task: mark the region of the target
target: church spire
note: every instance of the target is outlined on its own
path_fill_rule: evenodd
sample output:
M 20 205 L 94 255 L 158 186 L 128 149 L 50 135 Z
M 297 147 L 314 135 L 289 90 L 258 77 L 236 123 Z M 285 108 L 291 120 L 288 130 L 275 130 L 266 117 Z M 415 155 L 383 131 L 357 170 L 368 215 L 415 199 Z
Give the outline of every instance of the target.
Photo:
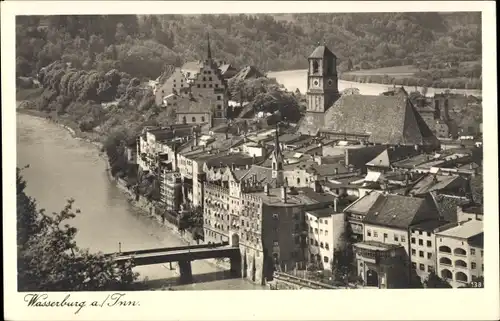
M 279 156 L 281 153 L 281 149 L 279 139 L 279 127 L 277 123 L 276 127 L 275 136 L 275 147 L 274 152 L 276 156 Z
M 207 31 L 207 59 L 210 60 L 212 59 L 211 54 L 210 41 L 209 34 Z

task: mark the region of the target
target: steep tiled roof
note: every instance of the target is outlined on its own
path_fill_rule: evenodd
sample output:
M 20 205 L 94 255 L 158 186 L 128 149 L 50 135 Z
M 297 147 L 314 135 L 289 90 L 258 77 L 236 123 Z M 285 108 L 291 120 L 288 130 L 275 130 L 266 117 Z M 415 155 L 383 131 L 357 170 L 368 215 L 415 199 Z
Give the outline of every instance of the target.
M 382 196 L 382 193 L 376 191 L 372 191 L 372 192 L 364 196 L 356 201 L 350 206 L 346 208 L 346 212 L 350 212 L 358 214 L 364 214 L 366 215 L 369 211 L 375 204 L 375 203 L 378 199 L 378 198 Z
M 483 204 L 483 177 L 478 175 L 476 176 L 471 177 L 470 184 L 471 191 L 473 200 L 476 204 Z
M 241 177 L 241 180 L 244 180 L 248 178 L 250 179 L 254 175 L 256 175 L 257 182 L 263 184 L 267 183 L 271 185 L 271 186 L 275 186 L 275 180 L 272 176 L 272 169 L 256 165 L 251 165 L 253 166 L 249 169 L 245 175 Z
M 199 113 L 210 113 L 213 105 L 213 100 L 206 98 L 201 98 L 179 97 L 177 102 L 178 106 L 176 113 L 180 114 Z
M 444 175 L 429 174 L 417 182 L 409 192 L 410 194 L 417 195 L 422 195 L 432 191 L 446 191 L 453 192 L 454 195 L 459 196 L 465 196 L 466 192 L 466 180 L 460 176 Z
M 312 163 L 307 167 L 306 172 L 320 176 L 328 176 L 335 175 L 335 171 L 337 170 L 337 174 L 344 174 L 349 172 L 348 168 L 344 166 L 345 165 L 339 163 L 318 165 L 317 163 Z
M 440 220 L 428 220 L 430 221 L 425 221 L 411 226 L 411 228 L 416 230 L 427 231 L 431 232 L 435 229 L 449 223 L 448 221 Z
M 240 79 L 242 80 L 252 78 L 257 78 L 264 77 L 264 76 L 256 67 L 252 66 L 246 66 L 237 73 L 233 78 L 236 79 Z
M 438 207 L 439 212 L 443 219 L 450 222 L 457 222 L 457 207 L 463 205 L 468 204 L 469 201 L 461 198 L 445 195 L 436 195 L 435 192 L 431 192 L 431 194 L 434 198 Z
M 407 228 L 414 222 L 415 217 L 428 201 L 427 199 L 413 197 L 409 197 L 397 195 L 383 195 L 378 198 L 374 206 L 372 206 L 365 218 L 364 222 L 372 224 L 400 228 Z M 425 210 L 436 210 L 436 217 L 438 217 L 436 207 L 430 207 Z
M 324 130 L 343 133 L 362 134 L 369 134 L 369 140 L 376 143 L 391 144 L 424 144 L 428 139 L 436 144 L 437 140 L 425 123 L 406 97 L 402 95 L 390 96 L 375 96 L 351 95 L 340 97 L 325 114 L 324 126 Z
M 374 159 L 367 163 L 367 165 L 388 167 L 392 164 L 402 159 L 407 157 L 411 157 L 419 154 L 419 151 L 415 150 L 414 146 L 396 146 L 388 148 L 378 155 Z
M 335 56 L 329 49 L 329 48 L 323 45 L 319 45 L 321 46 L 316 47 L 314 51 L 310 54 L 309 58 L 317 58 L 319 59 L 330 56 L 336 57 Z

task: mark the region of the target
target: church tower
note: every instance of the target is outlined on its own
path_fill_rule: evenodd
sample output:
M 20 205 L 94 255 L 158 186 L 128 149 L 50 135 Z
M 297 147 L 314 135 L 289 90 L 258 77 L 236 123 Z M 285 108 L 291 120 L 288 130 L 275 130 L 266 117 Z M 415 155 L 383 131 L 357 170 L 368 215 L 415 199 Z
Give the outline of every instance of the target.
M 324 45 L 322 46 L 318 44 L 316 48 L 308 58 L 309 65 L 307 83 L 307 112 L 324 113 L 335 101 L 339 97 L 338 86 L 338 80 L 336 66 L 336 56 Z
M 276 127 L 274 147 L 274 152 L 273 150 L 271 161 L 272 159 L 272 176 L 276 181 L 276 187 L 280 187 L 283 185 L 284 181 L 283 165 L 284 159 L 281 149 L 280 143 L 279 140 L 279 129 L 278 124 Z

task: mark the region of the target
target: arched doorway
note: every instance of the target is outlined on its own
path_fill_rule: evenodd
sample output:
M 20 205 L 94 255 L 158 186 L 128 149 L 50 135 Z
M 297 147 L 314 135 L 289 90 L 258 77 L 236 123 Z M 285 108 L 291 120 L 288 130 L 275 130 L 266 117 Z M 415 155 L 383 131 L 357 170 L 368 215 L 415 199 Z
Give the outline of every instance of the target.
M 231 237 L 231 246 L 234 247 L 239 247 L 239 235 L 235 233 Z
M 374 286 L 378 287 L 379 286 L 378 273 L 375 271 L 370 269 L 367 271 L 366 284 L 368 286 Z

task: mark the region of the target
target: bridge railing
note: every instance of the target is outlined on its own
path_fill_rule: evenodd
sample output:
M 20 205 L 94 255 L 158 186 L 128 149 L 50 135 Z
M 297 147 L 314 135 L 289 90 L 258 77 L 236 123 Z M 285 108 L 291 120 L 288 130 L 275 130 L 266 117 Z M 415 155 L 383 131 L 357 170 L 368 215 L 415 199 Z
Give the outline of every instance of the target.
M 159 252 L 163 252 L 176 251 L 193 249 L 212 248 L 220 247 L 229 245 L 229 242 L 224 242 L 208 244 L 204 244 L 174 247 L 158 248 L 141 250 L 122 252 L 110 253 L 104 255 L 106 256 L 129 256 L 145 254 L 149 254 Z

